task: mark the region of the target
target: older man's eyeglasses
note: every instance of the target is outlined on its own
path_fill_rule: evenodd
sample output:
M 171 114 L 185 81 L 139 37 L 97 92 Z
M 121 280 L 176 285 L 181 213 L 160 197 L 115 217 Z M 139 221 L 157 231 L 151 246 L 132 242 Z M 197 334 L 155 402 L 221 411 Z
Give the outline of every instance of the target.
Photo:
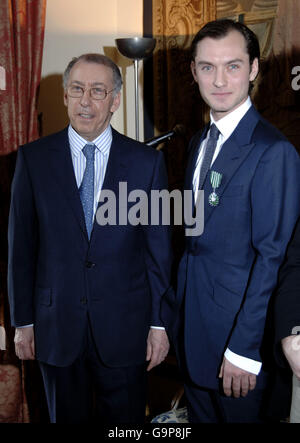
M 85 91 L 88 90 L 91 98 L 97 100 L 104 100 L 107 96 L 110 93 L 115 90 L 115 88 L 109 91 L 105 89 L 98 87 L 94 87 L 87 89 L 77 85 L 71 85 L 67 87 L 67 95 L 73 98 L 81 98 L 84 94 Z

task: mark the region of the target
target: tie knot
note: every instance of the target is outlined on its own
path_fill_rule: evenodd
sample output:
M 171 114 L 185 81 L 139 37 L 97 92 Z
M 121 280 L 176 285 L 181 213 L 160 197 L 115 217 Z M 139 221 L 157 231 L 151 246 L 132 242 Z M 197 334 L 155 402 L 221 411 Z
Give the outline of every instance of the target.
M 93 144 L 86 144 L 83 149 L 82 151 L 87 160 L 93 160 L 95 151 L 95 145 Z
M 220 132 L 216 126 L 217 125 L 213 124 L 210 127 L 210 138 L 216 139 L 217 140 L 219 136 Z

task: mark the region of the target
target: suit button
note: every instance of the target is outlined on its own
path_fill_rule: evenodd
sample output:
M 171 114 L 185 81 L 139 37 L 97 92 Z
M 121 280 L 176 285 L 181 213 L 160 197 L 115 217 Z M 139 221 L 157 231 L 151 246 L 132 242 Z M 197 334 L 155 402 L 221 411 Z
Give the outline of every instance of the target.
M 87 299 L 88 298 L 84 297 L 80 299 L 80 301 L 82 304 L 86 304 L 87 303 Z
M 87 268 L 92 268 L 96 266 L 96 264 L 90 261 L 86 261 L 85 265 L 86 265 Z

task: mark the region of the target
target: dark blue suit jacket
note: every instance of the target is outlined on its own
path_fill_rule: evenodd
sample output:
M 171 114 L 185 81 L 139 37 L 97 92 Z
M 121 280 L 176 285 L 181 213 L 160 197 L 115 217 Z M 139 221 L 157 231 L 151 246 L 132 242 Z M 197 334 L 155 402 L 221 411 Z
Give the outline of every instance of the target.
M 166 299 L 170 314 L 177 313 L 177 321 L 169 322 L 169 333 L 175 337 L 178 330 L 179 317 L 178 312 L 184 305 L 184 345 L 187 368 L 191 378 L 197 385 L 212 388 L 218 388 L 218 374 L 226 348 L 237 354 L 258 361 L 262 360 L 261 349 L 269 300 L 277 280 L 278 269 L 283 259 L 286 247 L 300 212 L 300 160 L 297 152 L 284 136 L 266 121 L 251 107 L 228 140 L 224 144 L 211 169 L 223 174 L 221 185 L 217 191 L 220 198 L 219 206 L 209 206 L 208 197 L 212 190 L 208 173 L 204 186 L 204 231 L 201 236 L 187 239 L 187 246 L 179 266 L 177 294 L 173 296 L 171 291 Z M 190 156 L 186 174 L 185 189 L 192 189 L 192 180 L 199 146 L 206 134 L 196 134 L 190 145 Z M 166 320 L 169 321 L 165 310 Z
M 300 219 L 298 219 L 290 242 L 287 249 L 285 259 L 279 271 L 278 284 L 275 292 L 274 301 L 274 308 L 275 314 L 274 318 L 275 332 L 275 356 L 279 365 L 285 367 L 289 367 L 288 363 L 283 353 L 281 345 L 281 340 L 286 337 L 292 334 L 296 334 L 300 329 Z
M 18 326 L 34 323 L 37 360 L 61 367 L 71 364 L 78 356 L 89 316 L 97 348 L 104 363 L 113 367 L 144 363 L 146 354 L 146 341 L 150 325 L 162 325 L 160 317 L 160 300 L 168 287 L 171 261 L 170 250 L 169 227 L 144 225 L 111 225 L 101 226 L 95 222 L 89 243 L 86 231 L 83 212 L 73 168 L 67 130 L 41 139 L 20 148 L 13 183 L 9 227 L 9 265 L 8 282 L 12 324 Z M 103 187 L 115 193 L 117 214 L 119 203 L 119 182 L 127 182 L 128 192 L 137 189 L 145 191 L 149 197 L 151 189 L 167 189 L 167 177 L 162 153 L 126 137 L 113 130 L 113 139 Z

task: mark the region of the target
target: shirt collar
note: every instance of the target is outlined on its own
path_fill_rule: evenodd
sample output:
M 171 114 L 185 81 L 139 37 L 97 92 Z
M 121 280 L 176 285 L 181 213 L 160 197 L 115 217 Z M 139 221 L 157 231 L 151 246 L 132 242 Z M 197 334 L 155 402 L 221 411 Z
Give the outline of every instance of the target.
M 241 105 L 236 109 L 224 117 L 217 121 L 215 121 L 212 115 L 211 110 L 210 112 L 211 125 L 213 122 L 217 127 L 222 135 L 223 139 L 223 142 L 228 139 L 233 132 L 236 128 L 241 120 L 252 105 L 250 97 L 248 96 L 247 100 Z
M 111 146 L 112 140 L 112 132 L 110 124 L 97 138 L 90 142 L 86 140 L 78 134 L 70 124 L 68 128 L 68 134 L 71 151 L 74 156 L 78 156 L 86 144 L 90 143 L 95 145 L 97 149 L 95 152 L 100 151 L 104 155 L 108 154 Z

